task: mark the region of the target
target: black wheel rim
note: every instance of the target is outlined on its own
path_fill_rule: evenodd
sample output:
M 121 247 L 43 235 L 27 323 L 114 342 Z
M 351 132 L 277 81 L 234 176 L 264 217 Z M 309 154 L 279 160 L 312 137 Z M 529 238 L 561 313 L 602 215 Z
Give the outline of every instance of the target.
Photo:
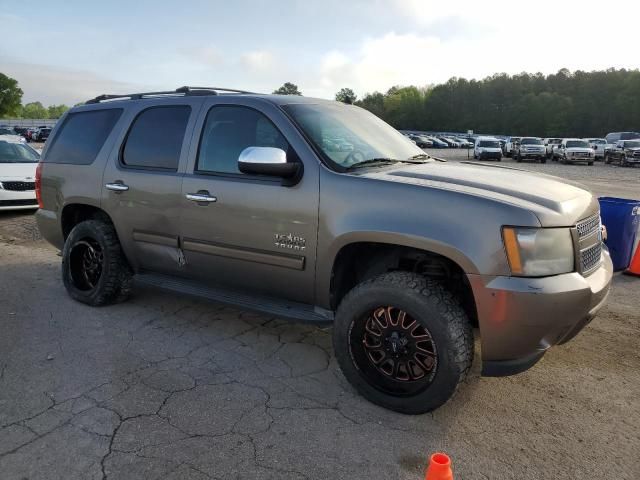
M 103 251 L 98 242 L 93 239 L 88 238 L 77 241 L 72 247 L 69 254 L 69 267 L 70 273 L 74 286 L 80 290 L 85 291 L 89 291 L 95 289 L 98 284 L 102 273 L 104 258 Z
M 350 333 L 350 342 L 353 360 L 369 384 L 386 393 L 398 396 L 410 396 L 419 393 L 428 387 L 434 379 L 438 363 L 438 355 L 435 342 L 429 330 L 406 311 L 392 306 L 381 306 L 371 310 L 365 315 L 354 321 Z

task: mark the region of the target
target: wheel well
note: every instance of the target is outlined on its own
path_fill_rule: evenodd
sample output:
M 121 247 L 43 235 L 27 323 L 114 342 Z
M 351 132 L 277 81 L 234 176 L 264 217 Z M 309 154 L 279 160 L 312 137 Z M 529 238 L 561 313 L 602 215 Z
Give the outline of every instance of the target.
M 436 279 L 440 282 L 459 299 L 468 317 L 474 326 L 478 326 L 476 306 L 471 286 L 463 270 L 458 264 L 446 257 L 432 252 L 408 247 L 377 243 L 361 242 L 348 245 L 342 248 L 336 257 L 332 271 L 331 282 L 331 306 L 335 310 L 344 296 L 355 286 L 365 280 L 390 271 L 410 271 L 427 277 Z
M 61 216 L 61 220 L 63 236 L 65 240 L 75 225 L 83 221 L 91 219 L 99 219 L 111 223 L 110 217 L 101 209 L 94 206 L 83 204 L 69 204 L 64 207 Z

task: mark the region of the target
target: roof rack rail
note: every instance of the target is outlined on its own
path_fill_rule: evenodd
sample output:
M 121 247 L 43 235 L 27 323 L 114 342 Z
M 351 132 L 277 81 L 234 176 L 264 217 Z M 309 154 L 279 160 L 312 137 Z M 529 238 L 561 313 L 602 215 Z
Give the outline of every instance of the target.
M 135 100 L 145 98 L 161 97 L 190 96 L 218 95 L 218 92 L 228 93 L 249 94 L 254 94 L 251 92 L 242 90 L 214 87 L 202 87 L 184 86 L 171 91 L 165 91 L 149 92 L 126 94 L 104 94 L 96 97 L 85 102 L 85 104 L 94 104 L 109 101 L 128 99 Z

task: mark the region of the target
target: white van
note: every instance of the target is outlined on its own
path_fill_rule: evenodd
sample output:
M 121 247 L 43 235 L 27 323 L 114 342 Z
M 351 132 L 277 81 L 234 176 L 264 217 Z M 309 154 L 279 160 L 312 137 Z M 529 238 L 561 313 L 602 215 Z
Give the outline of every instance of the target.
M 500 141 L 494 137 L 478 137 L 476 140 L 474 150 L 474 159 L 484 160 L 485 159 L 495 159 L 501 162 L 502 156 L 502 151 Z

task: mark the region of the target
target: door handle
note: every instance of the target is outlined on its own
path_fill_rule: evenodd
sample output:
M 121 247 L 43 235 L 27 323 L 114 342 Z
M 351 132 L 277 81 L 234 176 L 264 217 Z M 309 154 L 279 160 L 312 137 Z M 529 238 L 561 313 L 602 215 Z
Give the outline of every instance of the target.
M 199 202 L 212 203 L 217 201 L 217 198 L 215 196 L 211 196 L 207 191 L 203 191 L 196 193 L 189 193 L 185 195 L 186 199 L 195 202 Z
M 114 183 L 109 183 L 105 184 L 105 188 L 117 192 L 121 192 L 128 191 L 130 187 L 120 182 L 116 182 Z

